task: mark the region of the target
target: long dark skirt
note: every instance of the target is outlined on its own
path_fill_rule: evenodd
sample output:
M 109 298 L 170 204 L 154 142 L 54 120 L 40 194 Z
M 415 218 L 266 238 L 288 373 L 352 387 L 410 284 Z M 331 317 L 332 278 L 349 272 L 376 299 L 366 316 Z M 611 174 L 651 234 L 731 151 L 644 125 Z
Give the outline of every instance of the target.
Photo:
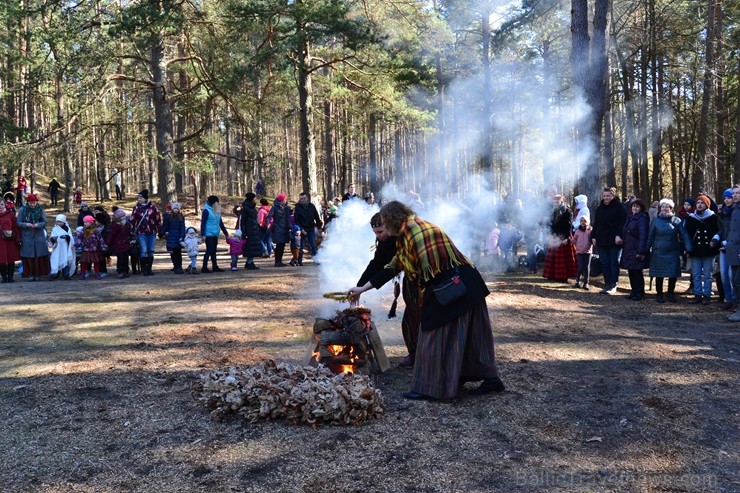
M 543 274 L 543 278 L 559 281 L 567 281 L 568 278 L 576 276 L 577 271 L 577 267 L 575 255 L 575 249 L 572 244 L 567 243 L 555 248 L 548 248 L 545 262 L 545 266 Z
M 22 278 L 33 277 L 40 277 L 47 276 L 50 272 L 50 258 L 47 254 L 47 256 L 33 258 L 25 257 L 22 258 L 23 266 L 23 271 Z
M 402 282 L 402 295 L 405 305 L 404 311 L 401 324 L 403 338 L 409 354 L 414 355 L 416 351 L 419 337 L 420 317 L 418 297 L 418 292 L 414 286 L 407 280 L 407 276 L 404 275 Z
M 495 360 L 493 334 L 486 303 L 484 299 L 479 305 L 451 322 L 431 331 L 421 331 L 419 335 L 414 372 L 410 390 L 425 395 L 438 399 L 449 399 L 457 396 L 460 376 L 476 379 L 482 379 L 498 376 Z

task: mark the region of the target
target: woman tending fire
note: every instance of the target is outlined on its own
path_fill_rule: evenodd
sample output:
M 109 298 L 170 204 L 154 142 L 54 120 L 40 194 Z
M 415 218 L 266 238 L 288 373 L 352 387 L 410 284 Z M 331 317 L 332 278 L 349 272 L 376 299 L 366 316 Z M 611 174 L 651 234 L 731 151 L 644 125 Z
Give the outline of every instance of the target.
M 466 382 L 483 381 L 481 385 L 469 393 L 479 395 L 506 390 L 496 368 L 493 336 L 485 298 L 489 293 L 485 283 L 477 270 L 458 249 L 442 229 L 416 216 L 413 210 L 397 200 L 382 206 L 380 213 L 383 226 L 389 235 L 399 237 L 395 256 L 385 268 L 396 273 L 403 271 L 419 294 L 420 330 L 413 376 L 410 391 L 403 394 L 406 399 L 421 400 L 451 399 L 456 397 L 460 386 Z M 351 288 L 348 293 L 353 298 L 376 286 L 368 280 L 364 285 Z

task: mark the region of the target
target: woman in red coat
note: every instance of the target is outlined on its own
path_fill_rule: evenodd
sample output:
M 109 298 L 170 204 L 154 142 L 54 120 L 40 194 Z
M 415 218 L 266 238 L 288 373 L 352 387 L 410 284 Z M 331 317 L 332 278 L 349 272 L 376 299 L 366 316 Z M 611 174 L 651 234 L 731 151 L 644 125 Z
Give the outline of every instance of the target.
M 9 211 L 3 201 L 0 201 L 0 274 L 2 277 L 2 283 L 13 282 L 13 277 L 15 266 L 15 262 L 20 260 L 20 251 L 18 242 L 20 241 L 20 230 L 17 224 L 14 212 Z

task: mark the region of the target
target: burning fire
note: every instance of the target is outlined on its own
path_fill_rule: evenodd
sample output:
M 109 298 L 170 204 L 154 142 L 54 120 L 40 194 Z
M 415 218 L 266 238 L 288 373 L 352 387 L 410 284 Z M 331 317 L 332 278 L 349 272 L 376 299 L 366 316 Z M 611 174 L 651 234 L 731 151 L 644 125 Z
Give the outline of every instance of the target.
M 333 354 L 331 355 L 337 356 L 343 352 L 345 348 L 345 346 L 339 345 L 327 345 L 326 348 Z
M 330 353 L 334 356 L 339 356 L 343 354 L 346 354 L 352 364 L 345 364 L 339 366 L 341 373 L 346 374 L 353 374 L 355 370 L 355 364 L 353 364 L 361 358 L 356 354 L 354 346 L 334 345 L 325 346 Z

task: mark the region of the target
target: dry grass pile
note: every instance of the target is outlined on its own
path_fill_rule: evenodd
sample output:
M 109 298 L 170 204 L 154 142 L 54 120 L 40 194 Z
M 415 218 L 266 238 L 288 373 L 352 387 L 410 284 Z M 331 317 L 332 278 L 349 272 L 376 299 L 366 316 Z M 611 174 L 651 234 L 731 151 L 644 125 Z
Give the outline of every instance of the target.
M 234 415 L 240 416 L 252 423 L 264 420 L 285 420 L 291 424 L 329 424 L 356 425 L 380 416 L 383 412 L 382 396 L 367 376 L 348 374 L 335 375 L 324 366 L 315 368 L 268 360 L 249 367 L 230 367 L 205 374 L 194 385 L 196 398 L 212 410 L 211 415 L 219 419 Z

